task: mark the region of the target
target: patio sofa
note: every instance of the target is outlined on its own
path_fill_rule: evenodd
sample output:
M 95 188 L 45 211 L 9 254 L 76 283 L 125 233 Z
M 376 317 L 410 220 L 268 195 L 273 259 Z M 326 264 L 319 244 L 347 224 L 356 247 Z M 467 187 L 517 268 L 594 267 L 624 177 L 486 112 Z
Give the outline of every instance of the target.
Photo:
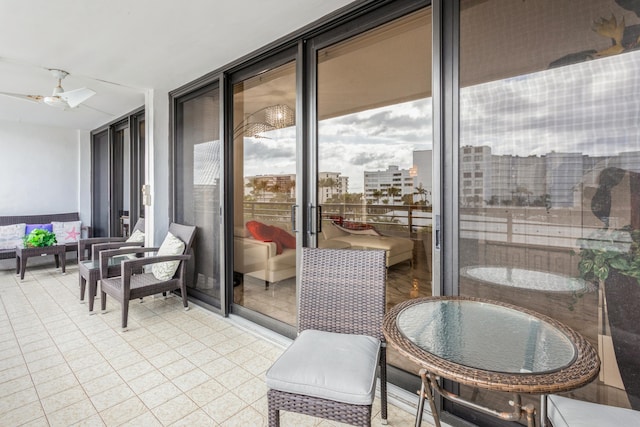
M 296 260 L 295 237 L 282 228 L 282 224 L 277 225 L 263 224 L 269 227 L 274 227 L 289 235 L 293 240 L 293 246 L 290 239 L 288 247 L 283 246 L 270 235 L 264 235 L 262 240 L 259 235 L 253 236 L 246 225 L 234 228 L 234 272 L 248 275 L 263 280 L 268 284 L 296 276 Z
M 296 260 L 295 237 L 282 228 L 282 224 L 275 225 L 265 224 L 271 232 L 276 228 L 281 236 L 283 232 L 294 240 L 281 245 L 277 238 L 268 233 L 262 236 L 252 234 L 247 227 L 234 227 L 234 272 L 248 275 L 263 280 L 268 283 L 279 281 L 296 276 Z M 386 251 L 386 266 L 388 267 L 413 258 L 413 241 L 409 238 L 385 236 L 381 235 L 372 229 L 364 230 L 350 230 L 338 226 L 329 220 L 323 220 L 322 231 L 318 236 L 318 247 L 323 248 L 346 249 L 382 249 Z
M 76 230 L 79 233 L 83 232 L 88 236 L 92 235 L 90 227 L 82 227 L 78 212 L 72 213 L 40 214 L 34 215 L 0 216 L 0 227 L 18 224 L 49 224 L 53 222 L 63 223 L 58 225 L 64 229 L 64 225 L 68 224 L 72 227 L 80 223 L 80 229 Z M 0 249 L 0 259 L 10 259 L 16 257 L 16 253 L 15 248 L 6 247 Z M 77 239 L 74 241 L 67 241 L 64 243 L 66 247 L 66 252 L 77 251 L 78 246 Z M 78 238 L 81 237 L 78 233 Z
M 370 228 L 359 230 L 342 227 L 330 220 L 322 220 L 322 231 L 318 236 L 318 247 L 323 248 L 328 248 L 377 249 L 382 249 L 386 251 L 386 266 L 388 267 L 407 260 L 411 261 L 413 257 L 413 240 L 402 237 L 385 236 L 380 234 L 374 229 Z

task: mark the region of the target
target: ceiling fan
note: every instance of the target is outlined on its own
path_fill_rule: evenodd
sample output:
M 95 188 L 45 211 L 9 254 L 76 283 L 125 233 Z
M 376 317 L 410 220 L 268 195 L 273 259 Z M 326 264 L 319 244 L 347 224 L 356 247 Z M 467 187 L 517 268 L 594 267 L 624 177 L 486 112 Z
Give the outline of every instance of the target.
M 49 96 L 41 95 L 26 95 L 4 92 L 0 92 L 1 94 L 40 103 L 43 102 L 50 106 L 62 109 L 67 109 L 76 107 L 97 93 L 89 88 L 82 88 L 69 91 L 64 91 L 61 85 L 61 81 L 69 74 L 65 71 L 57 69 L 51 69 L 49 70 L 58 81 L 57 86 L 53 89 L 53 93 Z

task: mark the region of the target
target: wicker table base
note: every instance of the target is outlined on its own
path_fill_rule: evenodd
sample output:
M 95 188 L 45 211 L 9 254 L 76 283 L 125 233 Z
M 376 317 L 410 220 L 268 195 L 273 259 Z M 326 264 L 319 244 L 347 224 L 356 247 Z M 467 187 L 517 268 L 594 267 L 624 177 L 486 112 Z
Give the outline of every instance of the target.
M 23 281 L 28 258 L 35 256 L 54 255 L 56 264 L 56 268 L 62 267 L 62 273 L 66 273 L 66 246 L 62 244 L 60 245 L 56 245 L 45 247 L 35 247 L 21 248 L 19 246 L 16 250 L 16 274 L 20 274 L 20 279 Z

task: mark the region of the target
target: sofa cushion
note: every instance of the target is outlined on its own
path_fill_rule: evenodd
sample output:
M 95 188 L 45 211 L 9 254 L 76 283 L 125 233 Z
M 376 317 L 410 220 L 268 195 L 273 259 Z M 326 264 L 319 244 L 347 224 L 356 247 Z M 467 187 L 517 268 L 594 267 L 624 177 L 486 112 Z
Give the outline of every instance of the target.
M 23 238 L 25 235 L 26 223 L 20 223 L 18 224 L 13 224 L 4 226 L 0 226 L 0 249 L 14 249 L 19 246 L 22 247 L 23 245 Z
M 50 223 L 46 224 L 26 224 L 25 235 L 29 235 L 33 230 L 38 229 L 47 230 L 45 231 L 53 232 L 53 225 Z
M 81 235 L 81 221 L 72 221 L 66 222 L 52 221 L 52 225 L 53 231 L 56 235 L 57 242 L 60 244 L 77 242 Z
M 332 222 L 323 220 L 322 223 L 322 233 L 323 237 L 327 240 L 342 236 L 348 236 L 349 234 L 348 232 L 344 231 L 339 228 Z
M 413 241 L 407 238 L 383 236 L 363 235 L 350 235 L 346 236 L 337 237 L 333 240 L 336 240 L 348 243 L 354 248 L 361 248 L 382 249 L 396 253 L 400 253 L 410 251 L 413 249 Z
M 269 388 L 291 393 L 302 394 L 351 404 L 370 405 L 374 398 L 376 382 L 376 368 L 379 358 L 380 342 L 375 338 L 363 335 L 342 334 L 315 330 L 305 330 L 298 336 L 287 350 L 279 357 L 266 374 L 266 383 Z

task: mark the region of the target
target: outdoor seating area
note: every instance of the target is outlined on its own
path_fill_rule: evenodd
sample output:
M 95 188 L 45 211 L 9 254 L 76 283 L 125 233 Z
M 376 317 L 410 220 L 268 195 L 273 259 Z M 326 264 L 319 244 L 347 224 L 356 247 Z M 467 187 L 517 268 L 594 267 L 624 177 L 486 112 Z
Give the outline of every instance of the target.
M 89 316 L 86 303 L 80 303 L 78 296 L 78 267 L 74 260 L 67 265 L 67 275 L 61 275 L 49 264 L 29 268 L 23 281 L 17 280 L 14 270 L 0 270 L 0 425 L 102 425 L 106 426 L 127 425 L 151 426 L 172 425 L 266 426 L 268 417 L 265 373 L 289 343 L 285 338 L 264 335 L 236 318 L 224 318 L 192 303 L 189 311 L 182 310 L 182 301 L 178 296 L 144 298 L 144 302 L 132 301 L 129 312 L 129 329 L 125 334 L 120 331 L 121 310 L 118 304 L 109 306 L 105 314 Z M 416 412 L 390 397 L 388 418 L 390 426 L 412 425 Z M 281 417 L 281 426 L 324 426 L 343 425 L 325 420 L 283 411 Z M 373 425 L 380 425 L 380 402 L 377 396 L 373 405 Z

